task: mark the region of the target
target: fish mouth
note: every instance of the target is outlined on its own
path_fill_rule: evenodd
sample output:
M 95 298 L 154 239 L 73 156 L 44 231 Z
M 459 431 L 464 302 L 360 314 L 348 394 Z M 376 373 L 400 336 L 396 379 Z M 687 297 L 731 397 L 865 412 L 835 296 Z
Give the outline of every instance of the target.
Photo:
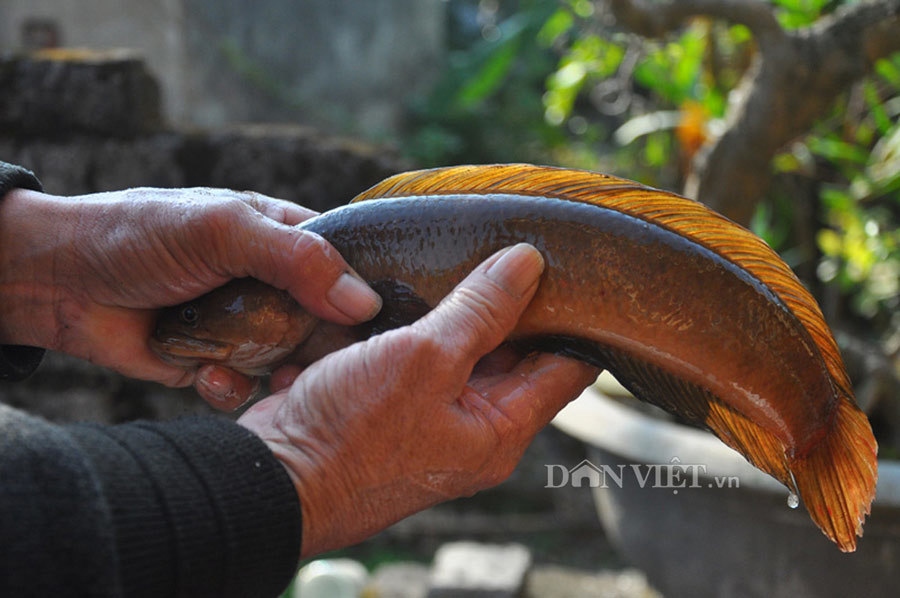
M 152 337 L 149 343 L 151 348 L 160 358 L 169 363 L 181 366 L 194 366 L 200 363 L 224 363 L 231 357 L 234 348 L 232 344 L 224 342 L 171 334 L 159 337 Z

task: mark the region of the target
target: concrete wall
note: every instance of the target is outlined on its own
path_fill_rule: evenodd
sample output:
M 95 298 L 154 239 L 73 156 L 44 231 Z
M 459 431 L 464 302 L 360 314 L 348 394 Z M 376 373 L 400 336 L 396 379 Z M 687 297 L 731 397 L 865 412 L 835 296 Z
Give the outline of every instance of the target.
M 347 133 L 359 133 L 375 136 L 395 130 L 402 118 L 404 104 L 411 94 L 430 83 L 443 53 L 445 3 L 441 0 L 225 0 L 84 0 L 3 0 L 0 4 L 0 51 L 20 50 L 23 45 L 23 31 L 31 24 L 51 23 L 58 32 L 58 42 L 65 46 L 126 47 L 139 49 L 164 90 L 164 111 L 173 123 L 212 126 L 235 121 L 293 121 Z
M 307 123 L 328 123 L 346 133 L 376 134 L 395 129 L 408 96 L 431 81 L 442 52 L 444 3 L 440 0 L 268 0 L 253 3 L 253 14 L 246 14 L 249 3 L 242 0 L 184 0 L 187 8 L 188 45 L 191 64 L 197 67 L 190 83 L 194 101 L 193 120 L 209 124 L 224 115 L 241 120 L 259 120 L 273 115 L 280 119 L 299 114 Z

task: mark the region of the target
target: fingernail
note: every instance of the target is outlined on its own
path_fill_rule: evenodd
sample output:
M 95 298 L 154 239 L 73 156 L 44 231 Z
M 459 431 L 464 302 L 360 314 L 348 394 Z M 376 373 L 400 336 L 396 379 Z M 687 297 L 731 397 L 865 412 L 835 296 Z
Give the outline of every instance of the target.
M 376 315 L 380 309 L 382 304 L 381 297 L 362 280 L 353 274 L 345 272 L 337 280 L 329 290 L 326 295 L 327 300 L 337 309 L 350 318 L 357 321 L 367 321 Z
M 235 391 L 231 379 L 215 368 L 201 368 L 197 375 L 196 384 L 201 386 L 208 392 L 208 396 L 221 403 L 226 403 L 233 398 Z
M 212 366 L 201 368 L 198 372 L 196 382 L 197 386 L 203 389 L 203 396 L 208 400 L 214 401 L 216 408 L 228 411 L 232 411 L 238 408 L 256 396 L 261 388 L 261 381 L 257 378 L 247 381 L 246 385 L 234 379 L 218 367 Z
M 538 250 L 526 243 L 521 243 L 498 252 L 499 258 L 484 271 L 487 276 L 515 297 L 522 297 L 536 284 L 544 268 L 544 259 Z

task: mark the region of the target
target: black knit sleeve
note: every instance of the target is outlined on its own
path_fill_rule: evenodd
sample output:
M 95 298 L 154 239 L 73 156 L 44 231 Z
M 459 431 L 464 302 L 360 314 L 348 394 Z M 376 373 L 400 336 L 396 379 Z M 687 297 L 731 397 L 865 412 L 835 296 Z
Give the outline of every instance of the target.
M 21 188 L 37 191 L 43 191 L 42 185 L 33 172 L 20 166 L 14 165 L 0 161 L 0 199 L 12 189 Z
M 302 524 L 297 496 L 287 472 L 258 437 L 233 422 L 218 417 L 192 418 L 163 423 L 140 422 L 115 426 L 55 426 L 0 405 L 0 511 L 16 517 L 0 517 L 0 595 L 31 596 L 70 595 L 125 597 L 276 597 L 288 585 L 299 560 Z
M 42 348 L 13 345 L 0 345 L 0 381 L 16 381 L 21 380 L 27 377 L 38 367 L 42 360 L 45 352 Z
M 8 345 L 4 346 L 0 345 L 0 380 L 14 381 L 23 379 L 32 373 L 39 365 L 44 354 L 44 350 L 39 348 Z M 27 169 L 0 161 L 0 200 L 12 189 L 21 188 L 42 191 L 42 185 L 33 173 Z

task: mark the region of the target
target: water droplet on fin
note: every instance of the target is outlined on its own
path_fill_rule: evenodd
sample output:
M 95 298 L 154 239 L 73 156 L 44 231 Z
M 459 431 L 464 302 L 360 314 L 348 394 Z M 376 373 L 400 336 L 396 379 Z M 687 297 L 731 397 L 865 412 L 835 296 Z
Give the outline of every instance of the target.
M 792 509 L 796 509 L 799 505 L 800 501 L 798 495 L 792 492 L 791 492 L 787 499 L 787 505 Z

